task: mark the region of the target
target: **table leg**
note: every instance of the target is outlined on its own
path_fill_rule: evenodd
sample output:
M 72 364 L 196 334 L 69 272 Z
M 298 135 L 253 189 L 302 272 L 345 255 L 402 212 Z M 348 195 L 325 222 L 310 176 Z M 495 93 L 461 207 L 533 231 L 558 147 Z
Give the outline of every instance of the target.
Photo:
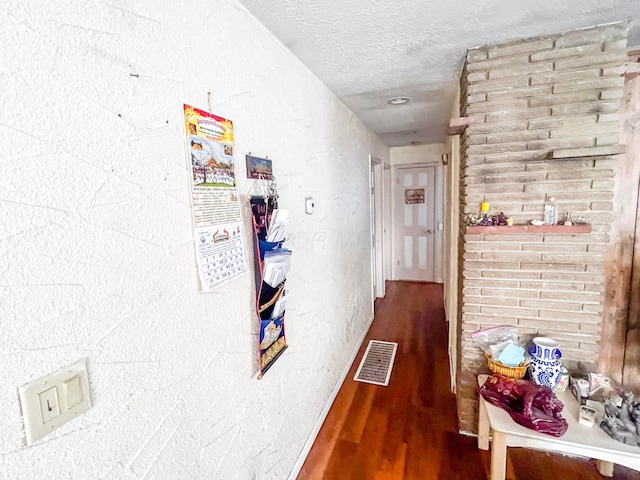
M 601 460 L 597 460 L 596 463 L 598 472 L 603 476 L 609 477 L 613 477 L 614 471 L 614 463 Z
M 478 448 L 482 450 L 489 450 L 489 442 L 490 426 L 485 402 L 483 398 L 479 398 L 479 403 L 478 430 Z
M 506 436 L 503 432 L 498 432 L 494 430 L 493 433 L 491 449 L 491 471 L 490 480 L 505 480 L 506 472 L 507 453 Z

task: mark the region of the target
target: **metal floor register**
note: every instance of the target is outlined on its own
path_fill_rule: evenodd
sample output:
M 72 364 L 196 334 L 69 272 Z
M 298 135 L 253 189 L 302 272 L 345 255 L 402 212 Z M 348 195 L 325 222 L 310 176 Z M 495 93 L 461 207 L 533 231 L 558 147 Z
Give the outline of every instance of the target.
M 354 377 L 354 380 L 384 386 L 388 386 L 398 345 L 398 343 L 375 340 L 370 340 L 363 357 Z

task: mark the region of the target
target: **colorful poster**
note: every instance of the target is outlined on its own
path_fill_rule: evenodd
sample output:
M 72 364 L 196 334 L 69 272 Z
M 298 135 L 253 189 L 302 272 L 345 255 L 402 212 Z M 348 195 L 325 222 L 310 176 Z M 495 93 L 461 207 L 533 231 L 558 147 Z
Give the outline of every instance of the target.
M 202 292 L 209 292 L 219 285 L 247 272 L 242 231 L 241 215 L 235 179 L 234 158 L 234 137 L 232 121 L 223 118 L 184 104 L 185 129 L 187 138 L 192 195 L 196 255 Z

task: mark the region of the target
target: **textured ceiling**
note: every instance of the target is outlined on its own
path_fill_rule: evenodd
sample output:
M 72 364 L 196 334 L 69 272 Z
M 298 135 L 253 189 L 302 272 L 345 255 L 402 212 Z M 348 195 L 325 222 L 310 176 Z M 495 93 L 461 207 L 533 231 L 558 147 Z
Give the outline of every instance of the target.
M 445 141 L 447 127 L 453 102 L 458 74 L 467 50 L 478 46 L 618 21 L 630 21 L 629 46 L 640 46 L 640 0 L 530 0 L 526 2 L 514 0 L 461 0 L 457 1 L 409 0 L 239 0 L 243 5 L 278 38 L 389 146 L 405 146 L 413 142 L 436 143 Z M 411 103 L 398 106 L 387 105 L 387 99 L 399 95 L 410 97 Z

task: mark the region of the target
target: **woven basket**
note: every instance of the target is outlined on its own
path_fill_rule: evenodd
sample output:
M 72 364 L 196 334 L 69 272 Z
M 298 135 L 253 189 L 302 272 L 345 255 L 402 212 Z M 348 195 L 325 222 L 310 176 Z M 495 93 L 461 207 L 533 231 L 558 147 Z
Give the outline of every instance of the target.
M 491 353 L 485 353 L 487 358 L 489 367 L 492 372 L 508 378 L 522 378 L 526 373 L 529 362 L 527 361 L 522 362 L 519 367 L 514 367 L 506 366 L 497 361 L 493 360 Z

